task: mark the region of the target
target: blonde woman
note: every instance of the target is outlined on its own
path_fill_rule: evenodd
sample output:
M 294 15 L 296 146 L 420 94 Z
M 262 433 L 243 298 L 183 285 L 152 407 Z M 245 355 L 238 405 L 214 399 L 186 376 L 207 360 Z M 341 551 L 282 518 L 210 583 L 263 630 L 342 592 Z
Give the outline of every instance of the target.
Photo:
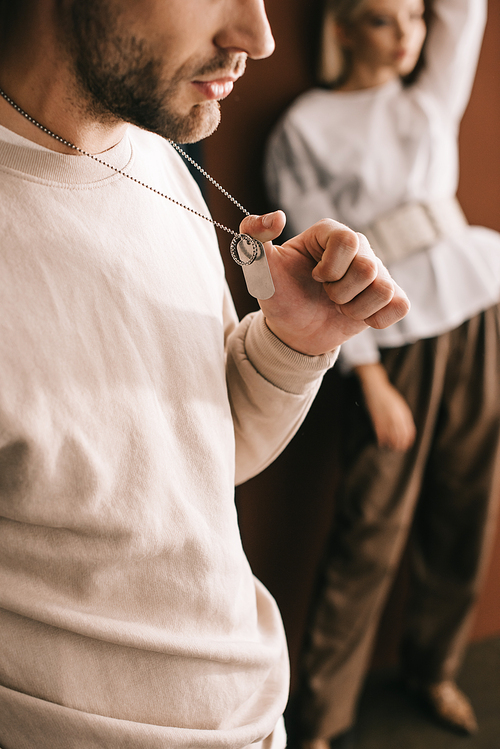
M 365 676 L 380 615 L 411 528 L 412 585 L 401 657 L 402 678 L 449 727 L 468 734 L 478 727 L 472 706 L 455 682 L 467 640 L 472 611 L 488 554 L 496 504 L 494 469 L 498 455 L 500 412 L 500 235 L 488 229 L 468 226 L 455 197 L 458 179 L 457 130 L 471 91 L 486 17 L 486 0 L 434 0 L 427 25 L 423 0 L 330 0 L 326 6 L 320 71 L 322 86 L 305 93 L 293 104 L 271 135 L 267 159 L 267 181 L 273 201 L 287 212 L 289 224 L 297 232 L 326 215 L 365 233 L 413 304 L 406 318 L 386 331 L 366 330 L 342 347 L 346 416 L 342 423 L 342 482 L 335 497 L 336 521 L 328 547 L 303 659 L 304 677 L 300 697 L 302 733 L 308 747 L 341 746 L 342 737 L 354 723 L 357 699 Z

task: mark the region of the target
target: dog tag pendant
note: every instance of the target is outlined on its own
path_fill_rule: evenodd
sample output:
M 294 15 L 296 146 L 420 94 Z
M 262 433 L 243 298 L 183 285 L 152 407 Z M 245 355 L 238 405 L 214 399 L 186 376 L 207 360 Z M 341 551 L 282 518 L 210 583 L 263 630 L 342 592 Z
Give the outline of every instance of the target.
M 268 263 L 263 244 L 258 240 L 246 234 L 239 234 L 234 236 L 230 248 L 231 254 L 236 263 L 242 267 L 248 291 L 252 296 L 258 299 L 265 300 L 271 298 L 275 292 L 275 289 Z

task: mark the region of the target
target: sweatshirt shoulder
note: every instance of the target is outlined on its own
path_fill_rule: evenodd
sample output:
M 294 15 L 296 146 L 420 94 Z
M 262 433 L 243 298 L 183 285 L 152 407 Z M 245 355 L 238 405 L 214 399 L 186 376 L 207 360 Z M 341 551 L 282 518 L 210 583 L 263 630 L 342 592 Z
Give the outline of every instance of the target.
M 176 150 L 168 139 L 149 131 L 130 125 L 128 131 L 130 140 L 135 153 L 140 159 L 158 161 L 170 165 L 168 166 L 181 174 L 189 174 L 185 161 L 182 157 Z
M 193 204 L 196 210 L 207 211 L 199 185 L 188 167 L 187 160 L 179 153 L 168 139 L 146 130 L 133 126 L 129 126 L 129 136 L 137 165 L 136 170 L 146 182 L 150 180 L 151 186 L 156 188 L 161 192 L 165 191 L 172 193 L 173 198 Z

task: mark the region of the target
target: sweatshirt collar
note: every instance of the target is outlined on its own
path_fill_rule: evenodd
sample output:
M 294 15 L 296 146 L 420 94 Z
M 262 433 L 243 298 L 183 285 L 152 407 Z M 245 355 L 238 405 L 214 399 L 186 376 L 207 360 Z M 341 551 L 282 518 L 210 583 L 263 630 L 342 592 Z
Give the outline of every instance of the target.
M 23 175 L 41 179 L 48 182 L 69 185 L 80 185 L 112 179 L 120 176 L 105 166 L 82 154 L 62 154 L 46 148 L 27 139 L 0 125 L 0 163 L 4 168 L 19 172 Z M 100 155 L 103 160 L 118 169 L 123 169 L 131 164 L 132 156 L 132 149 L 128 129 L 121 141 L 112 148 Z

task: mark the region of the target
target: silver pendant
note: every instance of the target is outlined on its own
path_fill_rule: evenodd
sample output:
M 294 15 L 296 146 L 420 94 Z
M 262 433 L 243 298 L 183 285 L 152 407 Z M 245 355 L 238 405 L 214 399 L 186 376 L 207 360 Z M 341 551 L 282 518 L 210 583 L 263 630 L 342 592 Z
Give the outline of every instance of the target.
M 263 244 L 258 240 L 246 234 L 238 234 L 233 237 L 230 248 L 231 255 L 236 263 L 242 267 L 248 291 L 254 298 L 265 300 L 271 298 L 275 292 L 275 289 L 268 263 Z

